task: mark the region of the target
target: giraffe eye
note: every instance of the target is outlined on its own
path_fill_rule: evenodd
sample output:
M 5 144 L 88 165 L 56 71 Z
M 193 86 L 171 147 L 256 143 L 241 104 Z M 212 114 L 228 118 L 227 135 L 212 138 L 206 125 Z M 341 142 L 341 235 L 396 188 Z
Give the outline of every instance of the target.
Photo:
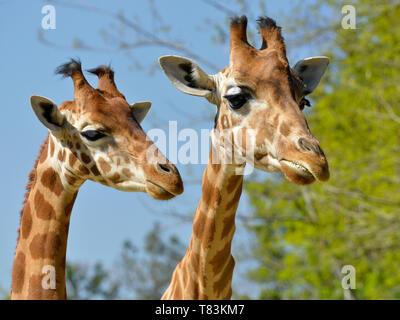
M 81 135 L 85 137 L 87 139 L 91 141 L 95 141 L 100 139 L 106 136 L 105 134 L 96 130 L 89 130 L 81 132 Z
M 249 99 L 249 95 L 244 93 L 238 93 L 240 94 L 229 95 L 225 95 L 224 98 L 226 98 L 228 100 L 229 104 L 232 109 L 238 109 L 242 107 Z

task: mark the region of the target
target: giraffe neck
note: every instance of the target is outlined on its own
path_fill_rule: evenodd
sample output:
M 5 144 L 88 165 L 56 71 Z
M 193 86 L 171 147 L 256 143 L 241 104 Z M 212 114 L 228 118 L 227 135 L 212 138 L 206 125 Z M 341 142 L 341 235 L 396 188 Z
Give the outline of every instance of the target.
M 230 299 L 232 291 L 231 287 L 232 275 L 234 267 L 234 260 L 231 254 L 231 244 L 235 230 L 235 216 L 242 191 L 243 175 L 237 175 L 238 166 L 230 164 L 212 164 L 211 156 L 203 175 L 201 200 L 195 212 L 193 230 L 189 246 L 185 255 L 174 271 L 171 282 L 162 299 Z
M 54 150 L 50 150 L 49 144 L 55 149 L 51 136 L 45 143 L 41 151 L 36 165 L 30 176 L 30 180 L 25 205 L 21 213 L 21 220 L 18 240 L 12 273 L 12 299 L 66 299 L 65 276 L 66 250 L 70 216 L 78 191 L 79 187 L 83 182 L 72 176 L 64 174 L 62 163 L 58 160 L 58 156 L 51 157 L 50 153 L 54 153 Z

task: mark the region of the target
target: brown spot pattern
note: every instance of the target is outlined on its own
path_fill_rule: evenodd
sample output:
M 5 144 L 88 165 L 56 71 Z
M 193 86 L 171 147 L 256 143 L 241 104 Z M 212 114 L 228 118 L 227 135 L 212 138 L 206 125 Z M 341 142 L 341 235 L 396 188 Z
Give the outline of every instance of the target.
M 60 151 L 59 149 L 58 156 L 59 161 L 64 162 L 66 157 L 66 153 L 64 149 L 61 149 Z
M 48 139 L 47 139 L 40 154 L 39 159 L 38 158 L 39 163 L 43 163 L 47 158 L 48 154 Z
M 43 172 L 41 180 L 42 185 L 48 189 L 53 192 L 58 196 L 60 195 L 63 190 L 63 186 L 60 178 L 57 172 L 52 168 L 48 168 Z
M 91 171 L 95 176 L 99 176 L 100 174 L 100 173 L 96 165 L 93 165 L 90 170 L 91 170 Z
M 54 142 L 52 138 L 49 138 L 50 148 L 50 156 L 53 157 L 54 155 L 55 147 Z
M 49 220 L 54 219 L 56 218 L 56 214 L 54 209 L 52 205 L 46 200 L 45 199 L 42 193 L 38 190 L 37 189 L 34 200 L 34 205 L 37 217 L 44 220 Z
M 74 185 L 76 181 L 76 178 L 68 174 L 65 174 L 65 178 L 68 184 L 70 185 Z
M 233 229 L 235 228 L 235 214 L 231 214 L 229 215 L 223 219 L 223 228 L 221 234 L 221 240 L 226 238 L 232 230 Z
M 229 178 L 226 189 L 228 193 L 232 193 L 236 188 L 241 180 L 242 180 L 242 176 L 240 175 L 233 175 Z
M 132 177 L 133 174 L 132 173 L 129 169 L 125 168 L 123 168 L 122 171 L 123 174 L 129 178 Z
M 212 265 L 214 276 L 218 275 L 222 270 L 228 260 L 231 259 L 231 241 L 228 241 L 222 249 L 218 251 L 210 261 L 210 264 Z
M 22 236 L 24 239 L 28 238 L 29 235 L 32 227 L 32 219 L 31 210 L 29 202 L 25 205 L 25 206 L 22 212 L 22 219 L 21 224 L 22 232 Z
M 236 209 L 239 202 L 242 191 L 242 183 L 239 184 L 241 185 L 237 188 L 235 193 L 232 199 L 226 205 L 226 210 L 228 211 L 234 208 Z
M 215 220 L 207 217 L 206 213 L 203 211 L 197 211 L 196 218 L 195 216 L 193 227 L 193 231 L 197 238 L 199 238 L 202 243 L 203 248 L 207 248 L 210 246 L 215 234 Z
M 50 258 L 55 258 L 60 249 L 61 245 L 61 239 L 59 235 L 52 231 L 45 234 L 39 234 L 35 235 L 29 247 L 31 255 L 33 259 L 47 258 L 52 259 Z
M 283 136 L 287 137 L 290 133 L 290 128 L 285 122 L 281 122 L 283 123 L 281 124 L 279 130 L 280 128 L 280 132 Z
M 202 194 L 202 204 L 206 207 L 210 207 L 213 205 L 219 205 L 221 201 L 221 194 L 219 190 L 215 187 L 213 183 L 210 182 L 207 176 L 208 171 L 208 167 L 207 167 L 204 173 L 203 179 Z
M 118 183 L 120 179 L 120 175 L 118 173 L 114 173 L 114 175 L 110 178 L 111 182 L 116 183 Z
M 42 283 L 43 277 L 46 275 L 32 275 L 29 280 L 28 297 L 30 299 L 44 299 L 48 300 L 49 299 L 53 299 L 57 298 L 57 293 L 55 289 L 43 289 L 42 287 Z
M 70 153 L 69 156 L 69 164 L 72 168 L 77 160 L 77 157 L 72 153 Z
M 86 154 L 85 153 L 81 153 L 80 155 L 82 160 L 85 164 L 87 164 L 91 162 L 91 158 Z
M 215 297 L 222 298 L 227 298 L 225 297 L 220 297 L 222 292 L 227 286 L 231 284 L 231 281 L 235 263 L 233 257 L 231 256 L 228 264 L 224 270 L 223 271 L 219 279 L 214 284 L 213 288 Z
M 111 167 L 101 156 L 98 161 L 99 164 L 101 169 L 105 174 L 109 172 L 111 169 Z
M 90 172 L 89 171 L 84 165 L 80 164 L 79 166 L 79 170 L 82 175 L 88 175 Z

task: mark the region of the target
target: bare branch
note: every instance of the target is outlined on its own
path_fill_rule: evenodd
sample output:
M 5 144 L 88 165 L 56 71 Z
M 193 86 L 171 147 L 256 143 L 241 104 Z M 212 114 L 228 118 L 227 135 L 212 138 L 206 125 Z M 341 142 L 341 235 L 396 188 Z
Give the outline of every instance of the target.
M 220 68 L 210 61 L 204 58 L 193 51 L 179 42 L 167 41 L 159 37 L 154 33 L 149 31 L 142 27 L 138 24 L 131 20 L 128 20 L 123 14 L 119 14 L 112 11 L 99 8 L 91 5 L 72 3 L 66 1 L 60 0 L 54 0 L 53 3 L 66 7 L 93 12 L 106 16 L 118 21 L 125 26 L 133 30 L 136 34 L 141 36 L 148 40 L 144 42 L 147 46 L 151 44 L 155 46 L 167 48 L 171 50 L 174 50 L 190 58 L 194 59 L 213 70 L 214 72 L 218 72 Z M 140 46 L 140 43 L 137 42 L 132 45 L 136 47 Z M 45 42 L 50 43 L 48 40 L 42 39 Z M 127 46 L 129 47 L 129 43 Z

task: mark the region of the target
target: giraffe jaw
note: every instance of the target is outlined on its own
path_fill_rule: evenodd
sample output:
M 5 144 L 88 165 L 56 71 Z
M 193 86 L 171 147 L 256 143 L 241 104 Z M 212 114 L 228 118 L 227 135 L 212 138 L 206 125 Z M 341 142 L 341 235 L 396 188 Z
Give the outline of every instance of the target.
M 146 192 L 146 186 L 145 184 L 138 181 L 120 181 L 115 184 L 114 187 L 115 188 L 121 191 L 130 192 Z
M 303 163 L 301 164 L 295 161 L 291 161 L 283 159 L 279 161 L 281 169 L 287 179 L 291 182 L 297 184 L 309 184 L 313 183 L 316 179 L 316 178 L 310 169 Z
M 176 195 L 157 184 L 150 180 L 146 180 L 146 192 L 152 197 L 157 200 L 168 200 L 174 198 Z
M 296 162 L 293 161 L 281 160 L 281 164 L 283 164 L 287 165 L 292 169 L 298 174 L 307 177 L 313 176 L 311 172 L 305 167 Z
M 292 161 L 284 159 L 279 159 L 269 153 L 259 158 L 258 159 L 255 164 L 255 168 L 265 171 L 270 172 L 281 172 L 285 175 L 286 179 L 293 183 L 298 184 L 309 184 L 315 181 L 316 178 L 310 169 L 308 165 L 303 162 Z
M 117 183 L 114 187 L 119 190 L 129 192 L 142 192 L 147 193 L 153 198 L 157 200 L 168 200 L 174 198 L 176 195 L 168 191 L 162 187 L 155 183 L 147 179 L 145 183 L 138 182 L 126 181 Z

